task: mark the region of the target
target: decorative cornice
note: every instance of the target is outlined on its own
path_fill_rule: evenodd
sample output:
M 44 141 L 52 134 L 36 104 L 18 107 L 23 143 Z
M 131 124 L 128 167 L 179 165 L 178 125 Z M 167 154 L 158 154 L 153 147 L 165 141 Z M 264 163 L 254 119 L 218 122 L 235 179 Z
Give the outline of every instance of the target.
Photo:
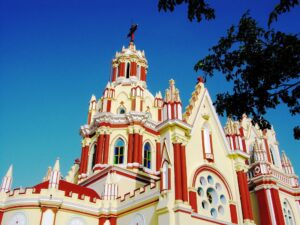
M 168 120 L 164 121 L 156 126 L 157 131 L 158 130 L 162 130 L 169 127 L 173 127 L 176 126 L 182 128 L 187 131 L 188 131 L 189 133 L 192 128 L 192 126 L 182 121 L 177 119 L 172 119 L 174 120 Z
M 99 124 L 104 123 L 109 125 L 104 126 L 101 126 L 100 130 L 100 134 L 102 132 L 106 133 L 107 132 L 111 132 L 109 124 L 114 125 L 127 125 L 136 123 L 139 124 L 156 132 L 159 130 L 155 127 L 157 127 L 158 123 L 147 117 L 149 116 L 144 112 L 131 112 L 124 114 L 118 115 L 106 112 L 100 112 L 94 115 L 94 123 L 90 125 L 91 126 L 87 125 L 81 126 L 80 134 L 84 137 L 88 136 L 96 132 L 99 128 Z

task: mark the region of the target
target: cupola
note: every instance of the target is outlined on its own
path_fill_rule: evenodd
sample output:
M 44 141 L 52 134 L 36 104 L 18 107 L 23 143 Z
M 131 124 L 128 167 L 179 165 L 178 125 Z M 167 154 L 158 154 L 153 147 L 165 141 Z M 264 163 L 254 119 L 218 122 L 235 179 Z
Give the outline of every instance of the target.
M 123 47 L 121 52 L 117 52 L 114 59 L 112 61 L 112 73 L 111 80 L 115 85 L 118 84 L 134 83 L 141 82 L 144 87 L 146 84 L 146 80 L 147 74 L 148 64 L 144 51 L 137 50 L 135 45 L 133 41 L 130 41 L 128 48 Z

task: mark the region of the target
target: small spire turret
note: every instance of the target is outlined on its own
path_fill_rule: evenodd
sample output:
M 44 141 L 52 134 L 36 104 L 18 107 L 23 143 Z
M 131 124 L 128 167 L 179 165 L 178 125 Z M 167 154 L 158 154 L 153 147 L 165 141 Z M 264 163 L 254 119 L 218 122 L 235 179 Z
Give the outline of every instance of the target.
M 61 175 L 60 170 L 59 159 L 57 159 L 50 174 L 49 185 L 49 189 L 58 189 L 60 179 Z
M 179 93 L 179 91 L 175 86 L 175 82 L 172 78 L 169 82 L 169 87 L 166 91 L 164 102 L 163 114 L 164 120 L 171 119 L 178 119 L 182 120 L 182 105 Z
M 5 193 L 10 191 L 11 190 L 12 182 L 13 167 L 11 164 L 5 176 L 3 177 L 1 187 L 0 192 L 5 192 Z
M 50 179 L 52 168 L 53 167 L 49 166 L 46 173 L 45 178 L 44 176 L 43 181 L 48 181 Z
M 94 95 L 92 95 L 89 103 L 88 119 L 88 124 L 92 123 L 91 122 L 92 118 L 96 111 L 96 107 L 97 103 L 96 96 Z
M 285 172 L 285 173 L 290 174 L 294 174 L 294 169 L 290 160 L 285 153 L 284 149 L 282 152 L 282 166 Z

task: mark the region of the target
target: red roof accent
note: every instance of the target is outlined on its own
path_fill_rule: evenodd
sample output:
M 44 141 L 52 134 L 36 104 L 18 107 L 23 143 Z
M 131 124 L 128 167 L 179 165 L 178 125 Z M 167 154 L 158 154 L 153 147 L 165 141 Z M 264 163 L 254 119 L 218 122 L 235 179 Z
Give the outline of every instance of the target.
M 70 196 L 70 192 L 75 193 L 77 193 L 79 198 L 81 199 L 84 196 L 89 196 L 92 202 L 94 198 L 98 199 L 102 198 L 98 195 L 98 193 L 92 189 L 75 184 L 62 180 L 60 180 L 59 183 L 59 190 L 64 191 L 66 196 Z M 33 187 L 34 189 L 35 187 L 35 192 L 38 193 L 42 190 L 40 189 L 48 189 L 49 183 L 49 181 L 45 181 L 45 182 L 39 184 Z

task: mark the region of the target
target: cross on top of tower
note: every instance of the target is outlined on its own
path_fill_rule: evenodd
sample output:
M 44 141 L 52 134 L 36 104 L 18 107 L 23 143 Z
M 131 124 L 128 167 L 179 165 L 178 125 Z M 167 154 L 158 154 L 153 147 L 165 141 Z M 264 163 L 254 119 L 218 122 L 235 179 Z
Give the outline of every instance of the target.
M 130 37 L 130 42 L 134 42 L 134 33 L 136 32 L 138 25 L 139 24 L 132 24 L 131 26 L 128 34 L 127 37 Z

